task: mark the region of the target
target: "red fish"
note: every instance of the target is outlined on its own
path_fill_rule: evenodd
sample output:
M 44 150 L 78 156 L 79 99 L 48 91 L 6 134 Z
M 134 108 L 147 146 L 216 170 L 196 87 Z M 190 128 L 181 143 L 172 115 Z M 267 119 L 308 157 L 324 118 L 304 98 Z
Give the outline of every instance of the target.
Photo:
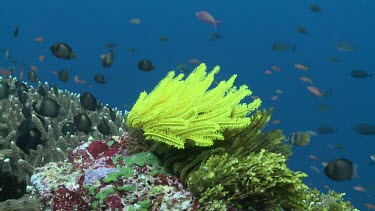
M 216 28 L 218 28 L 218 27 L 221 22 L 221 20 L 215 20 L 215 19 L 209 12 L 205 11 L 200 11 L 196 12 L 196 14 L 197 18 L 204 22 L 205 22 L 212 25 Z
M 371 210 L 375 210 L 375 205 L 368 203 L 367 203 L 364 205 L 368 208 L 367 209 Z
M 5 76 L 9 76 L 13 74 L 13 70 L 8 70 L 1 68 L 0 71 L 0 75 Z

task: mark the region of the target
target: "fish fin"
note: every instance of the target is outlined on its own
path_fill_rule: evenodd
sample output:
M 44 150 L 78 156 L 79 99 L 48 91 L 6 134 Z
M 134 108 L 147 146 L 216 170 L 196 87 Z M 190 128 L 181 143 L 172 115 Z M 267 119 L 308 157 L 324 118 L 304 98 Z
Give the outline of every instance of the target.
M 353 167 L 353 172 L 351 178 L 358 178 L 357 170 L 358 168 L 358 164 L 354 164 Z
M 223 20 L 215 20 L 215 22 L 213 24 L 215 28 L 216 29 L 217 29 L 222 21 Z

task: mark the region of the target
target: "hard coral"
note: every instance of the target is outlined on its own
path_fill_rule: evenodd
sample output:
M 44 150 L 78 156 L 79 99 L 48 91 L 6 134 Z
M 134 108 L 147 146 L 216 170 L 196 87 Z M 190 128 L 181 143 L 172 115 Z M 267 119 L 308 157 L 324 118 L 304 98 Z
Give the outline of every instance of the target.
M 214 140 L 224 140 L 222 132 L 226 129 L 231 129 L 242 128 L 250 124 L 250 118 L 246 117 L 249 112 L 259 107 L 261 103 L 259 98 L 249 104 L 239 104 L 242 99 L 252 93 L 245 84 L 238 89 L 233 85 L 236 75 L 234 75 L 227 81 L 221 81 L 215 88 L 208 90 L 214 80 L 214 75 L 220 70 L 219 66 L 216 66 L 210 73 L 206 74 L 206 65 L 202 63 L 184 80 L 182 80 L 184 75 L 180 74 L 175 77 L 175 72 L 171 71 L 154 89 L 150 94 L 142 92 L 137 101 L 128 115 L 126 122 L 129 127 L 136 128 L 143 128 L 145 137 L 149 140 L 152 139 L 158 141 L 163 142 L 178 148 L 184 148 L 185 140 L 192 140 L 198 146 L 212 146 Z
M 346 194 L 344 193 L 337 193 L 332 190 L 325 194 L 321 193 L 316 189 L 311 189 L 313 190 L 309 190 L 306 196 L 305 202 L 306 206 L 304 210 L 309 211 L 319 210 L 334 211 L 360 211 L 357 209 L 355 209 L 349 201 L 344 201 L 342 197 Z
M 124 144 L 129 138 L 127 133 L 120 137 L 111 137 L 104 141 L 97 141 L 85 142 L 73 150 L 66 162 L 52 162 L 46 166 L 36 169 L 36 174 L 32 176 L 32 181 L 34 190 L 34 194 L 42 198 L 42 202 L 41 206 L 43 209 L 60 210 L 116 210 L 120 211 L 125 210 L 187 210 L 196 206 L 195 200 L 191 193 L 186 190 L 181 180 L 174 176 L 168 175 L 160 165 L 160 161 L 150 152 L 144 152 L 131 155 L 128 155 Z M 59 167 L 62 169 L 50 168 L 53 166 Z
M 97 111 L 90 111 L 86 109 L 81 105 L 79 95 L 68 91 L 60 90 L 53 86 L 39 82 L 35 87 L 27 85 L 27 83 L 14 77 L 2 78 L 0 75 L 0 83 L 7 84 L 11 90 L 15 90 L 15 93 L 11 92 L 9 96 L 0 100 L 0 170 L 13 175 L 17 180 L 21 181 L 28 180 L 33 173 L 34 168 L 43 166 L 50 162 L 62 161 L 66 159 L 72 149 L 79 145 L 80 142 L 88 140 L 89 136 L 97 140 L 107 136 L 98 130 L 93 130 L 90 135 L 74 130 L 67 130 L 65 126 L 73 121 L 75 115 L 83 112 L 88 115 L 96 128 L 100 128 L 103 119 L 108 127 L 110 135 L 121 135 L 125 132 L 124 116 L 121 111 L 103 105 L 101 109 Z M 31 106 L 37 101 L 45 97 L 52 99 L 58 103 L 64 111 L 64 115 L 59 115 L 55 118 L 40 116 Z M 30 138 L 30 133 L 37 134 L 38 139 Z

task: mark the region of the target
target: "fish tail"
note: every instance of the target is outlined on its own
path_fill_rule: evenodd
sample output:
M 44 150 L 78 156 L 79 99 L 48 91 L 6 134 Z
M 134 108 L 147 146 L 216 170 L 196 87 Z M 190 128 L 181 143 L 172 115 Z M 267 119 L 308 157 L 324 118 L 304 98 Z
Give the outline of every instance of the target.
M 216 29 L 217 29 L 222 21 L 223 20 L 215 20 L 213 24 L 215 28 Z

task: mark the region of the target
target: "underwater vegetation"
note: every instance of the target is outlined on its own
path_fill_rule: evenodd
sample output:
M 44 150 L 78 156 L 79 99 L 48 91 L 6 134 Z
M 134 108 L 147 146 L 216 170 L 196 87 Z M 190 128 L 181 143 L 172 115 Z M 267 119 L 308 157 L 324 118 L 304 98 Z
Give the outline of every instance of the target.
M 211 85 L 218 70 L 216 66 L 213 71 L 207 74 L 205 65 L 201 64 L 190 74 L 186 80 L 182 80 L 183 74 L 174 77 L 174 71 L 168 73 L 167 77 L 160 82 L 150 94 L 142 93 L 127 118 L 127 127 L 143 129 L 145 139 L 157 141 L 150 148 L 161 159 L 167 170 L 184 181 L 188 188 L 199 200 L 198 210 L 218 210 L 237 209 L 274 210 L 283 208 L 289 210 L 320 210 L 313 208 L 315 202 L 323 203 L 317 192 L 312 192 L 318 195 L 313 198 L 309 187 L 302 183 L 302 179 L 308 176 L 304 173 L 291 171 L 284 162 L 291 154 L 291 144 L 281 143 L 285 138 L 281 130 L 275 130 L 266 132 L 262 131 L 270 119 L 273 109 L 265 110 L 256 110 L 262 102 L 258 99 L 249 104 L 240 104 L 241 100 L 252 93 L 244 84 L 238 89 L 233 85 L 236 74 L 227 81 L 222 81 L 214 88 L 207 90 Z M 333 209 L 328 205 L 326 210 L 352 210 L 350 203 L 341 201 L 342 195 L 330 195 L 331 199 L 336 202 Z M 256 109 L 252 116 L 247 115 Z

